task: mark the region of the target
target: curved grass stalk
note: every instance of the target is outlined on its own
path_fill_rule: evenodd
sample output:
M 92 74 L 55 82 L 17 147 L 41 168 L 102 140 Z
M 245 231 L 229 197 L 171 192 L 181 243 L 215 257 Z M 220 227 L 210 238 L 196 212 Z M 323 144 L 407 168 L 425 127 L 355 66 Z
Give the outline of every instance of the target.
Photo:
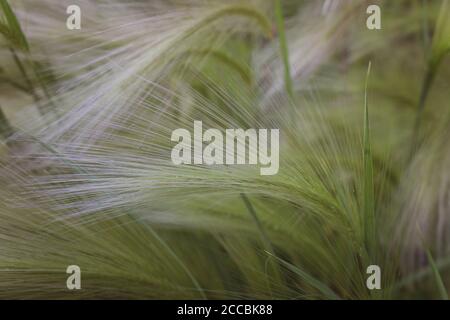
M 239 74 L 242 79 L 249 85 L 253 84 L 252 83 L 252 77 L 250 68 L 244 66 L 230 56 L 223 52 L 217 49 L 211 48 L 204 49 L 192 49 L 181 53 L 180 56 L 187 55 L 206 57 L 210 56 L 220 62 L 229 67 Z M 189 62 L 184 61 L 183 65 L 189 64 Z M 169 59 L 174 61 L 175 59 Z
M 221 51 L 211 48 L 206 49 L 192 50 L 187 51 L 188 54 L 192 54 L 196 55 L 205 56 L 205 57 L 210 55 L 219 61 L 228 66 L 239 74 L 246 83 L 250 85 L 252 81 L 251 76 L 251 70 L 243 66 L 237 61 L 228 55 Z
M 422 82 L 420 94 L 413 131 L 413 136 L 411 144 L 410 157 L 411 159 L 414 154 L 417 148 L 422 120 L 427 98 L 435 76 L 435 72 L 431 68 L 427 67 L 427 70 L 425 74 L 423 82 Z

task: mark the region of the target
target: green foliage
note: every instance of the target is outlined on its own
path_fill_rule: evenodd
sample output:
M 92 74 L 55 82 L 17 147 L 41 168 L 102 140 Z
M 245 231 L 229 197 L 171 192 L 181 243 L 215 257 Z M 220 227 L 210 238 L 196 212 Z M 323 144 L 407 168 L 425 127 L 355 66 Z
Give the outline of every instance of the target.
M 426 251 L 428 260 L 431 266 L 433 273 L 434 278 L 436 282 L 439 292 L 440 295 L 443 300 L 448 300 L 448 295 L 447 290 L 443 282 L 438 269 L 434 260 L 428 248 Z
M 4 37 L 0 53 L 12 61 L 1 62 L 2 73 L 0 126 L 15 133 L 3 135 L 0 156 L 0 298 L 46 298 L 213 299 L 236 298 L 267 299 L 354 299 L 446 297 L 448 285 L 449 209 L 450 114 L 448 110 L 450 65 L 445 57 L 449 49 L 449 1 L 428 3 L 427 25 L 433 26 L 429 53 L 422 58 L 423 45 L 419 35 L 425 32 L 421 7 L 406 1 L 382 1 L 382 31 L 370 31 L 365 29 L 365 8 L 360 1 L 264 1 L 188 1 L 183 4 L 166 1 L 85 1 L 83 29 L 72 33 L 60 27 L 65 5 L 41 2 L 27 14 L 1 0 L 0 32 Z M 170 160 L 172 130 L 192 127 L 193 120 L 201 120 L 207 128 L 279 128 L 281 133 L 280 170 L 276 176 L 261 176 L 253 166 L 174 166 Z M 67 265 L 81 266 L 83 291 L 69 293 L 65 287 Z M 382 269 L 382 290 L 375 292 L 366 289 L 366 268 L 375 263 Z M 417 238 L 416 224 L 424 230 L 423 241 Z M 17 98 L 24 92 L 35 97 L 33 101 Z M 31 117 L 36 107 L 47 111 Z
M 293 98 L 293 89 L 291 76 L 289 56 L 288 47 L 285 32 L 284 19 L 282 7 L 281 0 L 275 0 L 275 14 L 276 18 L 280 49 L 283 63 L 284 67 L 284 73 L 286 90 L 290 97 Z
M 29 46 L 25 36 L 21 28 L 16 16 L 10 6 L 7 0 L 0 0 L 0 6 L 2 10 L 4 17 L 6 21 L 6 24 L 0 23 L 0 32 L 9 40 L 13 43 L 19 48 L 23 50 L 29 50 Z
M 369 117 L 368 98 L 368 83 L 371 66 L 371 62 L 369 62 L 366 79 L 364 105 L 364 137 L 363 146 L 364 152 L 363 156 L 364 168 L 364 201 L 364 212 L 363 210 L 365 237 L 366 247 L 369 253 L 375 245 L 375 236 L 376 232 L 375 217 L 375 204 L 374 195 L 373 172 L 373 162 L 371 149 Z

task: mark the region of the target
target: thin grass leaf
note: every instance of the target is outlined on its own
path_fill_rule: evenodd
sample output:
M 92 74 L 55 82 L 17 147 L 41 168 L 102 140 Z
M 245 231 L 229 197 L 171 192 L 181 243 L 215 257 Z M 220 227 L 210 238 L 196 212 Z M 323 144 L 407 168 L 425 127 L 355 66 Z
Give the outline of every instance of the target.
M 271 242 L 268 236 L 265 231 L 263 226 L 259 219 L 253 206 L 245 193 L 241 193 L 240 195 L 247 209 L 256 225 L 261 238 L 266 250 L 272 255 L 275 256 L 275 253 Z M 281 275 L 282 274 L 277 263 L 271 263 L 274 270 L 274 275 L 278 282 L 280 282 L 282 278 Z
M 282 9 L 281 0 L 275 0 L 275 13 L 278 31 L 279 43 L 281 54 L 282 59 L 284 67 L 284 74 L 286 91 L 291 99 L 294 97 L 292 80 L 290 66 L 288 46 L 286 38 L 283 13 Z
M 370 253 L 373 247 L 375 239 L 375 219 L 374 196 L 373 173 L 373 162 L 371 149 L 370 132 L 369 112 L 368 103 L 368 83 L 371 67 L 371 62 L 369 62 L 366 78 L 365 87 L 364 117 L 363 157 L 364 169 L 363 173 L 364 177 L 363 193 L 364 195 L 363 203 L 364 209 L 363 213 L 365 236 L 366 250 Z
M 354 32 L 354 23 L 361 15 L 361 5 L 354 1 L 252 1 L 248 4 L 190 1 L 182 5 L 172 1 L 109 0 L 114 5 L 98 7 L 98 1 L 84 0 L 85 12 L 91 31 L 69 35 L 60 25 L 65 6 L 42 0 L 29 12 L 14 10 L 37 54 L 32 56 L 10 41 L 9 24 L 0 12 L 0 31 L 6 36 L 4 57 L 10 47 L 17 53 L 19 70 L 12 66 L 2 76 L 30 91 L 19 71 L 23 67 L 35 85 L 44 111 L 50 108 L 44 90 L 47 86 L 61 114 L 44 113 L 38 120 L 21 112 L 35 108 L 15 86 L 4 86 L 1 102 L 16 134 L 9 141 L 21 148 L 1 148 L 0 178 L 5 186 L 0 193 L 0 270 L 23 270 L 16 274 L 6 272 L 0 284 L 2 298 L 43 298 L 72 296 L 61 287 L 59 275 L 66 263 L 78 263 L 96 289 L 78 292 L 85 298 L 200 298 L 199 291 L 209 298 L 277 299 L 318 298 L 374 299 L 378 298 L 439 297 L 438 288 L 426 278 L 398 291 L 390 289 L 411 270 L 417 270 L 417 252 L 425 252 L 417 238 L 412 222 L 419 221 L 430 227 L 428 236 L 437 252 L 446 252 L 449 246 L 448 209 L 448 122 L 445 83 L 449 71 L 443 66 L 426 116 L 435 121 L 428 129 L 430 146 L 418 152 L 412 168 L 398 161 L 408 155 L 401 147 L 410 142 L 410 120 L 414 115 L 415 98 L 409 98 L 416 87 L 415 79 L 423 75 L 423 66 L 411 54 L 422 47 L 419 39 L 421 7 L 390 3 L 382 21 L 394 34 L 377 38 L 376 33 Z M 283 133 L 280 172 L 272 177 L 261 176 L 250 166 L 173 166 L 168 158 L 173 146 L 168 140 L 174 128 L 191 128 L 193 119 L 202 120 L 209 128 L 279 128 Z M 374 55 L 387 63 L 377 66 L 378 87 L 383 96 L 369 112 L 369 87 L 366 79 L 364 120 L 356 88 L 361 81 L 361 57 Z M 383 291 L 367 290 L 365 267 L 369 261 L 383 266 Z M 295 85 L 294 78 L 302 83 L 302 108 L 292 108 Z M 427 2 L 430 14 L 424 17 L 434 25 L 442 2 Z M 428 43 L 429 56 L 439 37 L 445 44 L 447 32 Z M 278 25 L 278 39 L 272 39 L 273 24 Z M 273 259 L 275 252 L 286 261 Z M 272 21 L 267 17 L 278 8 Z M 34 139 L 21 133 L 24 128 Z M 34 278 L 35 269 L 44 271 Z M 434 273 L 428 262 L 429 276 Z
M 438 19 L 436 23 L 435 32 L 433 38 L 432 49 L 431 47 L 430 68 L 434 71 L 436 71 L 446 54 L 450 53 L 450 7 L 449 0 L 444 0 L 442 2 Z
M 241 16 L 246 17 L 255 21 L 265 33 L 266 37 L 271 38 L 271 25 L 269 20 L 265 16 L 265 15 L 253 7 L 244 5 L 230 5 L 216 11 L 202 19 L 200 23 L 194 26 L 187 32 L 185 36 L 191 35 L 203 28 L 220 19 L 227 16 Z
M 268 252 L 267 253 L 274 258 L 289 270 L 298 275 L 302 279 L 309 285 L 315 288 L 321 292 L 328 299 L 336 300 L 340 300 L 340 297 L 332 290 L 325 284 L 307 273 L 298 267 Z
M 419 225 L 417 225 L 417 228 L 419 236 L 422 242 L 422 245 L 426 253 L 429 264 L 433 274 L 438 291 L 440 295 L 442 300 L 448 300 L 448 294 L 444 284 L 441 277 L 439 270 L 430 250 L 426 244 L 425 239 L 422 233 L 421 229 Z
M 426 251 L 427 257 L 431 267 L 433 271 L 433 275 L 441 297 L 444 300 L 448 300 L 448 294 L 438 269 L 435 262 L 429 249 L 427 247 Z
M 174 259 L 186 273 L 193 283 L 196 288 L 203 299 L 207 299 L 206 295 L 205 295 L 204 291 L 195 277 L 190 271 L 188 268 L 178 256 L 164 240 L 150 227 L 148 227 L 148 230 L 167 251 Z
M 258 218 L 255 210 L 253 206 L 245 193 L 241 193 L 241 197 L 245 205 L 256 225 L 260 234 L 262 240 L 265 246 L 267 251 L 268 251 L 273 255 L 274 255 L 274 251 L 271 243 L 261 223 Z
M 230 56 L 224 52 L 220 50 L 212 48 L 208 48 L 204 49 L 198 49 L 190 50 L 182 54 L 193 56 L 206 57 L 211 57 L 213 58 L 234 70 L 239 74 L 246 83 L 250 85 L 252 81 L 251 73 L 251 69 L 241 64 Z
M 6 117 L 3 111 L 1 105 L 0 108 L 0 134 L 4 139 L 8 138 L 11 133 L 12 133 L 12 129 L 7 118 Z
M 9 4 L 7 0 L 0 0 L 0 6 L 6 19 L 9 29 L 10 33 L 10 37 L 22 50 L 29 51 L 29 46 L 25 36 L 22 30 L 19 22 L 17 18 Z

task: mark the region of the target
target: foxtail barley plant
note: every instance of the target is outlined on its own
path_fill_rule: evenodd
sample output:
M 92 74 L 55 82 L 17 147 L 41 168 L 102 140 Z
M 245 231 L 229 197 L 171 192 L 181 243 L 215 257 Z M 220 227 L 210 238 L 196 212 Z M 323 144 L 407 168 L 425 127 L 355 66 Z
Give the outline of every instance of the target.
M 447 299 L 450 282 L 450 12 L 449 0 L 410 1 L 276 0 L 215 1 L 76 0 L 81 10 L 81 29 L 66 28 L 68 0 L 0 0 L 0 298 L 80 299 Z M 258 166 L 221 164 L 172 164 L 172 132 L 178 128 L 191 129 L 195 120 L 223 132 L 229 128 L 279 129 L 279 171 L 274 175 L 261 175 Z M 381 8 L 381 30 L 368 30 L 366 8 L 373 3 Z M 66 268 L 72 264 L 81 267 L 81 290 L 68 290 Z M 380 288 L 368 288 L 368 266 L 380 267 Z

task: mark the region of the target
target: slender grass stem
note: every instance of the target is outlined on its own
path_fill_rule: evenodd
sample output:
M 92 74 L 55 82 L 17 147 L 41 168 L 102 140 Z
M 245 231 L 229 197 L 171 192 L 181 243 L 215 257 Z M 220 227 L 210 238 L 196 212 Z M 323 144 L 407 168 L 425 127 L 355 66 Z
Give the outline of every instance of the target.
M 28 88 L 8 78 L 0 76 L 0 81 L 1 81 L 8 84 L 17 89 L 27 94 L 29 94 L 29 92 Z
M 9 137 L 9 136 L 12 132 L 13 131 L 11 126 L 10 126 L 9 122 L 2 109 L 0 105 L 0 135 L 4 137 L 5 139 Z
M 261 223 L 259 219 L 253 206 L 245 193 L 241 193 L 240 195 L 257 228 L 264 246 L 266 251 L 270 253 L 271 256 L 276 256 L 272 244 Z M 280 268 L 278 262 L 271 260 L 272 262 L 271 264 L 274 270 L 276 279 L 281 282 L 281 273 Z
M 150 227 L 147 228 L 150 232 L 157 240 L 167 251 L 185 272 L 199 292 L 203 299 L 207 299 L 206 295 L 205 295 L 204 291 L 195 277 L 190 271 L 189 269 L 178 256 L 164 240 Z
M 436 271 L 431 267 L 433 266 L 427 266 L 412 274 L 407 276 L 399 281 L 398 283 L 394 284 L 393 289 L 395 290 L 399 290 L 406 286 L 413 284 L 413 283 L 425 280 L 428 277 Z M 450 267 L 450 257 L 435 261 L 435 269 L 439 271 L 440 270 L 447 271 Z
M 281 0 L 275 0 L 275 13 L 278 32 L 280 50 L 284 66 L 284 70 L 285 86 L 287 93 L 292 100 L 294 97 L 292 80 L 290 67 L 289 54 L 288 48 L 285 31 L 284 18 L 282 9 Z
M 245 193 L 241 193 L 240 195 L 247 209 L 255 223 L 257 227 L 264 245 L 266 248 L 266 250 L 272 254 L 274 254 L 273 246 L 272 245 L 260 221 L 257 216 L 256 212 L 253 206 Z
M 29 45 L 25 35 L 23 32 L 19 22 L 14 12 L 9 4 L 7 0 L 0 0 L 0 8 L 1 8 L 6 21 L 6 25 L 2 25 L 1 32 L 8 37 L 10 41 L 15 43 L 19 47 L 25 51 L 29 51 Z
M 6 19 L 6 24 L 0 23 L 0 32 L 10 43 L 9 48 L 15 62 L 24 78 L 27 87 L 26 92 L 32 96 L 37 106 L 40 113 L 42 114 L 40 99 L 36 92 L 33 82 L 27 72 L 25 67 L 14 49 L 16 48 L 29 56 L 30 51 L 30 47 L 26 36 L 22 30 L 21 26 L 14 12 L 6 0 L 0 0 L 0 6 Z M 30 58 L 30 62 L 33 66 L 32 71 L 34 71 L 36 77 L 44 93 L 51 105 L 54 105 L 46 87 L 44 82 L 37 75 L 35 69 L 36 65 Z
M 366 247 L 370 257 L 372 258 L 373 248 L 375 244 L 375 218 L 374 197 L 373 174 L 373 163 L 370 138 L 370 128 L 368 104 L 368 83 L 371 67 L 371 62 L 369 62 L 366 78 L 365 85 L 364 122 L 363 149 L 364 177 L 364 185 L 363 189 L 364 195 L 364 231 Z
M 425 239 L 422 233 L 421 229 L 419 225 L 417 225 L 418 233 L 420 238 L 422 242 L 422 245 L 426 253 L 428 261 L 430 265 L 437 288 L 442 300 L 447 300 L 449 299 L 447 291 L 445 286 L 443 282 L 437 265 L 432 255 L 430 250 L 426 244 Z
M 433 275 L 440 295 L 443 300 L 447 300 L 449 299 L 448 294 L 440 274 L 435 262 L 430 251 L 426 250 L 427 257 L 433 272 Z
M 15 50 L 16 49 L 10 48 L 10 51 L 16 64 L 24 79 L 29 90 L 29 93 L 33 98 L 36 104 L 39 106 L 39 97 L 36 93 L 36 91 L 32 81 L 28 75 L 28 74 L 22 62 L 18 56 Z M 38 108 L 40 112 L 41 112 L 40 108 Z
M 428 67 L 426 72 L 421 86 L 421 90 L 414 124 L 412 140 L 411 142 L 410 159 L 412 158 L 417 148 L 419 143 L 420 131 L 422 120 L 427 98 L 434 79 L 435 72 L 433 68 Z

